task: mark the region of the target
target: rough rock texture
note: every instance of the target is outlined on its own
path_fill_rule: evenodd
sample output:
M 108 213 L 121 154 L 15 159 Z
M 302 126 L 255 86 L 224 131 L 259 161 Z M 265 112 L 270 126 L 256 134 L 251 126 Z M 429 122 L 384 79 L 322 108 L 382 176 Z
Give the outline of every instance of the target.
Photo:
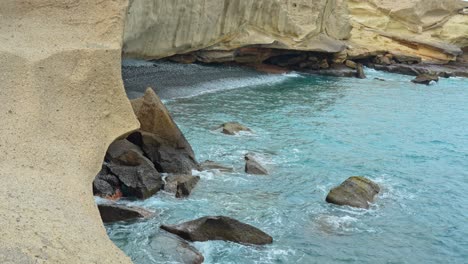
M 161 225 L 162 229 L 175 234 L 187 240 L 192 241 L 224 240 L 239 243 L 260 245 L 271 244 L 273 241 L 272 237 L 260 230 L 254 227 L 231 218 L 223 216 L 208 216 L 177 225 Z
M 167 235 L 159 234 L 151 239 L 150 246 L 155 252 L 165 252 L 158 257 L 162 258 L 165 262 L 170 263 L 193 264 L 200 264 L 204 262 L 204 258 L 198 250 L 185 241 L 178 238 Z
M 372 202 L 374 200 L 374 196 L 380 192 L 379 186 L 375 183 L 366 178 L 359 176 L 354 176 L 349 178 L 340 185 L 332 189 L 327 196 L 326 199 L 327 202 L 339 205 L 346 205 L 354 207 L 369 209 L 369 202 Z
M 175 196 L 178 198 L 186 197 L 190 195 L 191 191 L 193 190 L 200 179 L 200 177 L 198 176 L 186 175 L 171 175 L 167 177 L 166 176 L 165 181 L 164 190 L 170 192 L 175 193 Z
M 131 101 L 135 113 L 141 124 L 141 129 L 128 139 L 142 148 L 148 158 L 153 162 L 157 169 L 161 172 L 185 174 L 191 174 L 191 170 L 198 167 L 193 150 L 176 124 L 165 106 L 151 88 L 148 88 L 142 98 L 135 99 Z
M 350 48 L 348 52 L 351 57 L 357 57 L 364 53 L 383 51 L 396 51 L 406 54 L 420 56 L 424 61 L 445 62 L 453 60 L 461 53 L 459 48 L 468 46 L 468 16 L 459 14 L 458 13 L 464 3 L 459 0 L 403 0 L 396 3 L 392 0 L 347 0 L 353 28 L 349 42 Z
M 222 129 L 221 132 L 228 135 L 234 135 L 240 132 L 240 131 L 244 131 L 251 132 L 251 129 L 237 122 L 229 122 L 221 125 L 220 128 Z
M 99 212 L 104 223 L 110 223 L 120 221 L 126 221 L 135 220 L 143 218 L 149 218 L 155 214 L 142 208 L 136 207 L 131 207 L 122 205 L 114 204 L 98 204 Z
M 245 163 L 246 161 L 245 168 L 245 172 L 249 174 L 264 175 L 268 175 L 268 171 L 260 164 L 252 153 L 249 153 L 245 155 Z
M 154 0 L 132 0 L 128 15 L 128 19 L 126 23 L 124 51 L 128 56 L 148 58 L 161 58 L 203 49 L 216 50 L 231 50 L 241 47 L 252 45 L 259 45 L 270 48 L 335 52 L 342 51 L 346 47 L 340 40 L 347 39 L 351 28 L 349 24 L 346 4 L 344 0 L 298 0 L 294 1 L 274 0 L 196 0 L 176 1 Z
M 104 228 L 92 194 L 92 182 L 99 171 L 107 148 L 114 139 L 139 127 L 123 88 L 120 69 L 122 36 L 124 16 L 127 4 L 124 0 L 109 1 L 2 0 L 0 4 L 0 119 L 0 153 L 2 157 L 0 161 L 0 227 L 0 263 L 132 263 L 109 239 Z
M 429 85 L 430 84 L 433 82 L 437 82 L 439 81 L 439 77 L 435 75 L 426 74 L 422 74 L 416 77 L 416 78 L 412 80 L 413 83 Z

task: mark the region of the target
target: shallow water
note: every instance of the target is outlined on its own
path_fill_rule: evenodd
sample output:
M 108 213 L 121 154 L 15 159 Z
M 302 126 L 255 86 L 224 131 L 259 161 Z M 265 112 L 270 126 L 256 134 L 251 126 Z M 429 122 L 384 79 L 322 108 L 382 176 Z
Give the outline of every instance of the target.
M 208 215 L 225 215 L 256 226 L 273 236 L 274 244 L 266 246 L 245 246 L 223 241 L 199 242 L 193 244 L 205 257 L 205 263 L 467 263 L 468 256 L 468 79 L 444 79 L 432 86 L 415 85 L 410 82 L 411 77 L 367 70 L 368 80 L 294 74 L 279 76 L 247 76 L 245 86 L 242 78 L 235 78 L 236 85 L 227 85 L 207 93 L 197 90 L 198 95 L 185 93 L 182 99 L 166 98 L 166 102 L 175 119 L 192 145 L 200 161 L 208 159 L 236 167 L 236 173 L 224 174 L 208 172 L 199 173 L 202 178 L 190 198 L 179 200 L 163 192 L 145 201 L 130 203 L 157 211 L 160 216 L 148 221 L 129 224 L 119 223 L 106 226 L 111 239 L 137 263 L 171 263 L 167 256 L 150 248 L 149 241 L 160 232 L 159 224 L 173 224 Z M 369 211 L 331 205 L 324 202 L 328 190 L 353 175 L 363 175 L 379 183 L 383 190 Z M 249 151 L 259 153 L 271 173 L 268 177 L 243 174 L 243 155 Z M 213 130 L 220 124 L 227 121 L 237 121 L 250 127 L 255 132 L 232 136 L 227 136 Z M 213 82 L 230 84 L 228 79 L 197 83 L 197 87 L 212 87 Z M 251 84 L 252 78 L 264 80 Z M 376 76 L 387 81 L 374 80 Z

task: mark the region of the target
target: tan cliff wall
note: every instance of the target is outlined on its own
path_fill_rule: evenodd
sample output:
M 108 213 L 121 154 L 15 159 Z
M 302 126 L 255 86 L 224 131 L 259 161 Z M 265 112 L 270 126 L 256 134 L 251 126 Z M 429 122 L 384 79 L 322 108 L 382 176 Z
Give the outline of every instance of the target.
M 107 237 L 92 194 L 92 181 L 99 170 L 108 145 L 117 137 L 139 127 L 123 88 L 120 69 L 122 35 L 125 12 L 127 5 L 126 0 L 103 1 L 47 0 L 1 0 L 0 7 L 0 118 L 2 122 L 0 128 L 0 227 L 0 263 L 132 263 Z
M 265 47 L 332 52 L 337 52 L 345 48 L 341 40 L 348 38 L 351 29 L 348 21 L 347 8 L 344 0 L 187 0 L 183 1 L 163 0 L 132 0 L 130 6 L 126 23 L 124 52 L 128 57 L 159 58 L 203 49 L 228 50 L 251 45 L 261 45 Z
M 231 50 L 241 47 L 255 45 L 260 47 L 337 53 L 348 46 L 352 58 L 377 51 L 397 51 L 421 56 L 425 60 L 440 62 L 454 60 L 460 53 L 459 47 L 468 46 L 468 15 L 457 14 L 464 4 L 459 0 L 405 0 L 396 2 L 392 0 L 213 0 L 189 0 L 183 1 L 161 0 L 131 0 L 126 24 L 124 52 L 127 57 L 160 58 L 201 50 Z M 227 56 L 224 52 L 214 56 Z
M 445 62 L 456 59 L 460 52 L 460 47 L 468 46 L 468 16 L 457 13 L 466 4 L 458 0 L 405 0 L 396 2 L 392 0 L 347 0 L 351 16 L 351 21 L 353 28 L 350 40 L 351 54 L 355 55 L 365 52 L 381 50 L 394 51 L 422 56 L 423 60 L 438 62 Z

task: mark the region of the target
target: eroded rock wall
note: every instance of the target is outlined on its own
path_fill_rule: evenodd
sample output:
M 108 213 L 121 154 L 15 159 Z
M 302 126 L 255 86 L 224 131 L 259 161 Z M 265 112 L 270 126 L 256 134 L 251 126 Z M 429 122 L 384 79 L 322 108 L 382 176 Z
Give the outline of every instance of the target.
M 183 1 L 165 0 L 132 0 L 130 6 L 126 23 L 124 52 L 130 57 L 151 58 L 161 58 L 203 49 L 214 50 L 232 50 L 236 48 L 252 45 L 260 45 L 264 47 L 329 52 L 337 52 L 346 48 L 341 40 L 348 38 L 351 28 L 349 24 L 346 4 L 345 0 L 187 0 Z
M 92 181 L 100 169 L 107 147 L 117 137 L 139 127 L 123 88 L 120 69 L 122 35 L 125 12 L 128 4 L 126 0 L 103 1 L 95 0 L 84 1 L 66 0 L 1 0 L 0 7 L 0 119 L 0 156 L 0 263 L 132 263 L 107 237 L 92 194 Z
M 421 56 L 425 61 L 444 62 L 455 60 L 461 53 L 460 47 L 468 46 L 468 16 L 459 13 L 463 6 L 467 4 L 459 0 L 406 0 L 402 1 L 384 0 L 348 0 L 348 5 L 350 12 L 353 28 L 349 42 L 352 56 L 380 50 L 401 52 Z

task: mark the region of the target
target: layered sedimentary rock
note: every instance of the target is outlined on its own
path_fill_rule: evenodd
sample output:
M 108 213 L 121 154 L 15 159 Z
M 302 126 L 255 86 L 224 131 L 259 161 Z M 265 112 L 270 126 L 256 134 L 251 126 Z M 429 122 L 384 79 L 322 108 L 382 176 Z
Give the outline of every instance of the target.
M 123 88 L 120 69 L 122 35 L 125 12 L 127 5 L 125 0 L 104 1 L 40 0 L 1 0 L 0 7 L 0 118 L 2 122 L 0 128 L 0 201 L 0 263 L 132 263 L 108 238 L 92 195 L 92 181 L 99 171 L 108 145 L 116 138 L 139 127 Z
M 274 55 L 268 49 L 294 50 L 336 53 L 348 48 L 349 59 L 360 58 L 375 54 L 394 51 L 420 56 L 424 61 L 439 62 L 446 62 L 454 60 L 462 54 L 460 48 L 468 46 L 468 16 L 461 11 L 466 3 L 459 0 L 406 0 L 396 3 L 392 0 L 200 0 L 175 1 L 155 0 L 132 0 L 130 6 L 126 26 L 124 52 L 128 57 L 153 58 L 161 58 L 179 54 L 193 54 L 174 58 L 178 61 L 192 62 L 198 60 L 204 62 L 260 62 Z M 253 46 L 254 55 L 246 56 L 240 48 Z M 267 49 L 266 53 L 260 49 Z
M 461 47 L 468 47 L 468 16 L 459 13 L 463 5 L 463 1 L 455 0 L 405 0 L 396 2 L 392 0 L 347 0 L 353 28 L 349 42 L 350 48 L 349 54 L 351 58 L 357 58 L 381 51 L 400 52 L 420 56 L 424 61 L 439 62 L 446 62 L 454 60 L 461 54 Z
M 346 48 L 340 40 L 346 39 L 351 29 L 348 20 L 346 4 L 344 0 L 218 0 L 195 0 L 179 1 L 157 0 L 133 0 L 128 11 L 128 18 L 126 23 L 124 52 L 129 56 L 148 58 L 159 58 L 201 50 L 231 50 L 241 47 L 252 45 L 261 45 L 262 47 L 329 52 L 337 52 Z

